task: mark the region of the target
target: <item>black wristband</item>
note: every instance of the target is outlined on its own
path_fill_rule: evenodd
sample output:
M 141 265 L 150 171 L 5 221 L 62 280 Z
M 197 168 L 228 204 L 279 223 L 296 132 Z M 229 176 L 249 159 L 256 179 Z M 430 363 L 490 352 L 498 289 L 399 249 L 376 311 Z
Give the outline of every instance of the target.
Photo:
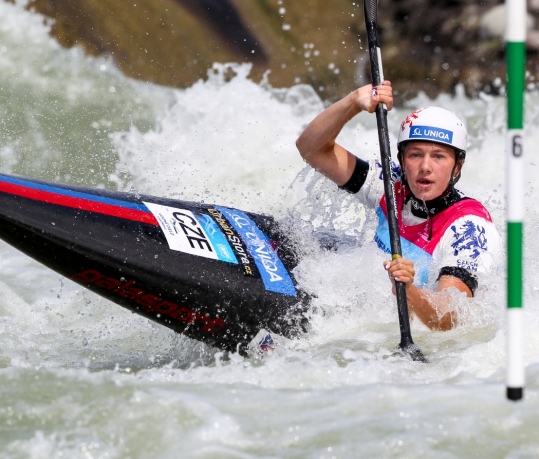
M 348 181 L 343 185 L 338 187 L 343 190 L 349 193 L 354 194 L 358 192 L 364 184 L 368 174 L 369 168 L 369 163 L 359 158 L 355 157 L 356 159 L 356 164 L 352 175 Z
M 464 282 L 466 286 L 470 289 L 473 297 L 478 286 L 478 282 L 476 277 L 467 270 L 463 268 L 457 267 L 444 267 L 440 269 L 439 275 L 437 281 L 443 276 L 451 276 L 455 277 Z

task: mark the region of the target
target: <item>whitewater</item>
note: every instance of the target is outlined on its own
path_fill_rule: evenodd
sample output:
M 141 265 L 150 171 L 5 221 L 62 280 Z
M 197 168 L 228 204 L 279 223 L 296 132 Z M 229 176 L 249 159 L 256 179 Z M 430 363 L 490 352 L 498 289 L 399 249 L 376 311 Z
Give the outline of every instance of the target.
M 63 49 L 49 36 L 50 22 L 24 8 L 24 2 L 0 3 L 0 171 L 34 178 L 219 204 L 271 215 L 288 225 L 302 245 L 302 260 L 294 273 L 303 289 L 312 295 L 309 333 L 292 340 L 282 340 L 276 350 L 263 358 L 226 354 L 167 330 L 100 298 L 0 242 L 0 458 L 305 458 L 320 459 L 372 457 L 395 458 L 530 458 L 539 456 L 539 332 L 539 285 L 532 279 L 539 257 L 535 147 L 539 139 L 539 93 L 531 88 L 526 95 L 526 189 L 524 319 L 525 398 L 517 403 L 505 400 L 505 263 L 504 259 L 472 299 L 454 298 L 464 320 L 450 332 L 433 332 L 413 320 L 411 333 L 430 363 L 413 362 L 396 353 L 399 337 L 396 304 L 382 267 L 383 256 L 372 241 L 375 216 L 303 163 L 295 147 L 295 140 L 309 121 L 326 106 L 325 102 L 306 84 L 281 89 L 249 78 L 249 65 L 216 64 L 206 78 L 183 90 L 128 79 L 107 58 L 89 58 L 79 49 Z M 413 109 L 427 105 L 440 105 L 459 114 L 467 122 L 471 142 L 459 189 L 485 203 L 501 235 L 505 237 L 505 99 L 482 94 L 471 100 L 460 89 L 455 96 L 443 95 L 431 101 L 424 94 L 389 113 L 390 141 L 394 153 L 399 122 Z M 368 160 L 379 156 L 374 115 L 361 114 L 341 132 L 339 143 Z M 323 235 L 342 242 L 336 251 L 325 251 L 315 241 Z

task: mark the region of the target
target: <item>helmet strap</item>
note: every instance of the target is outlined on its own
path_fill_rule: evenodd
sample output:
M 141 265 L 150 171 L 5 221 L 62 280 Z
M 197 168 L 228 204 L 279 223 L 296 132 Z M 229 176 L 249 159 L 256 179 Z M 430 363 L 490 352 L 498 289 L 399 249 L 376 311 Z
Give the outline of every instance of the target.
M 454 185 L 457 183 L 461 176 L 461 172 L 465 159 L 465 154 L 464 152 L 455 150 L 456 158 L 455 164 L 451 172 L 451 176 L 449 185 L 454 189 Z M 461 166 L 460 167 L 458 174 L 457 173 L 456 174 L 457 166 Z

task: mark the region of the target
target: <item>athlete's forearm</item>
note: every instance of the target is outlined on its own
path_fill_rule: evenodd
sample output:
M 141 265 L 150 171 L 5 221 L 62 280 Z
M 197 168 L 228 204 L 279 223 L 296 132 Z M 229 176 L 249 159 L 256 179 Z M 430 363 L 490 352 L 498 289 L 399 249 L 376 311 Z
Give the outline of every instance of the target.
M 344 98 L 329 107 L 317 116 L 307 127 L 297 140 L 296 145 L 302 157 L 310 164 L 316 168 L 320 156 L 334 153 L 335 140 L 346 123 L 362 111 L 357 101 L 356 90 Z
M 380 103 L 385 103 L 390 110 L 393 104 L 391 83 L 386 81 L 373 90 L 371 84 L 361 87 L 326 109 L 311 122 L 297 140 L 296 145 L 302 157 L 313 167 L 340 186 L 348 182 L 353 173 L 356 163 L 355 157 L 335 141 L 345 124 L 362 111 L 373 113 Z
M 442 312 L 447 308 L 448 304 L 451 300 L 450 297 L 439 293 L 429 292 L 412 284 L 407 290 L 407 295 L 408 305 L 411 313 L 415 314 L 421 321 L 431 329 L 445 331 L 449 330 L 453 327 L 455 318 L 455 312 Z
M 456 319 L 456 312 L 453 311 L 449 312 L 449 307 L 451 303 L 451 297 L 446 293 L 442 293 L 445 289 L 453 287 L 471 297 L 471 293 L 463 282 L 451 276 L 442 276 L 438 283 L 438 290 L 435 292 L 424 288 L 420 288 L 413 284 L 415 273 L 414 263 L 410 260 L 401 257 L 393 260 L 388 260 L 384 261 L 384 266 L 388 273 L 393 284 L 393 292 L 395 295 L 395 281 L 403 282 L 406 286 L 407 301 L 410 313 L 414 314 L 426 325 L 432 329 L 446 331 L 452 328 Z

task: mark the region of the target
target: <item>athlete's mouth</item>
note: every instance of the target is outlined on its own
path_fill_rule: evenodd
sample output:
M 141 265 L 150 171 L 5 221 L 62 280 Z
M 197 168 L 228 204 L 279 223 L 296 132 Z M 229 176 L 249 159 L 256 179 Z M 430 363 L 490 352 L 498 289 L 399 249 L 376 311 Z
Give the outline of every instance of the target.
M 425 179 L 421 179 L 417 180 L 417 183 L 421 185 L 429 185 L 433 183 L 431 180 Z

